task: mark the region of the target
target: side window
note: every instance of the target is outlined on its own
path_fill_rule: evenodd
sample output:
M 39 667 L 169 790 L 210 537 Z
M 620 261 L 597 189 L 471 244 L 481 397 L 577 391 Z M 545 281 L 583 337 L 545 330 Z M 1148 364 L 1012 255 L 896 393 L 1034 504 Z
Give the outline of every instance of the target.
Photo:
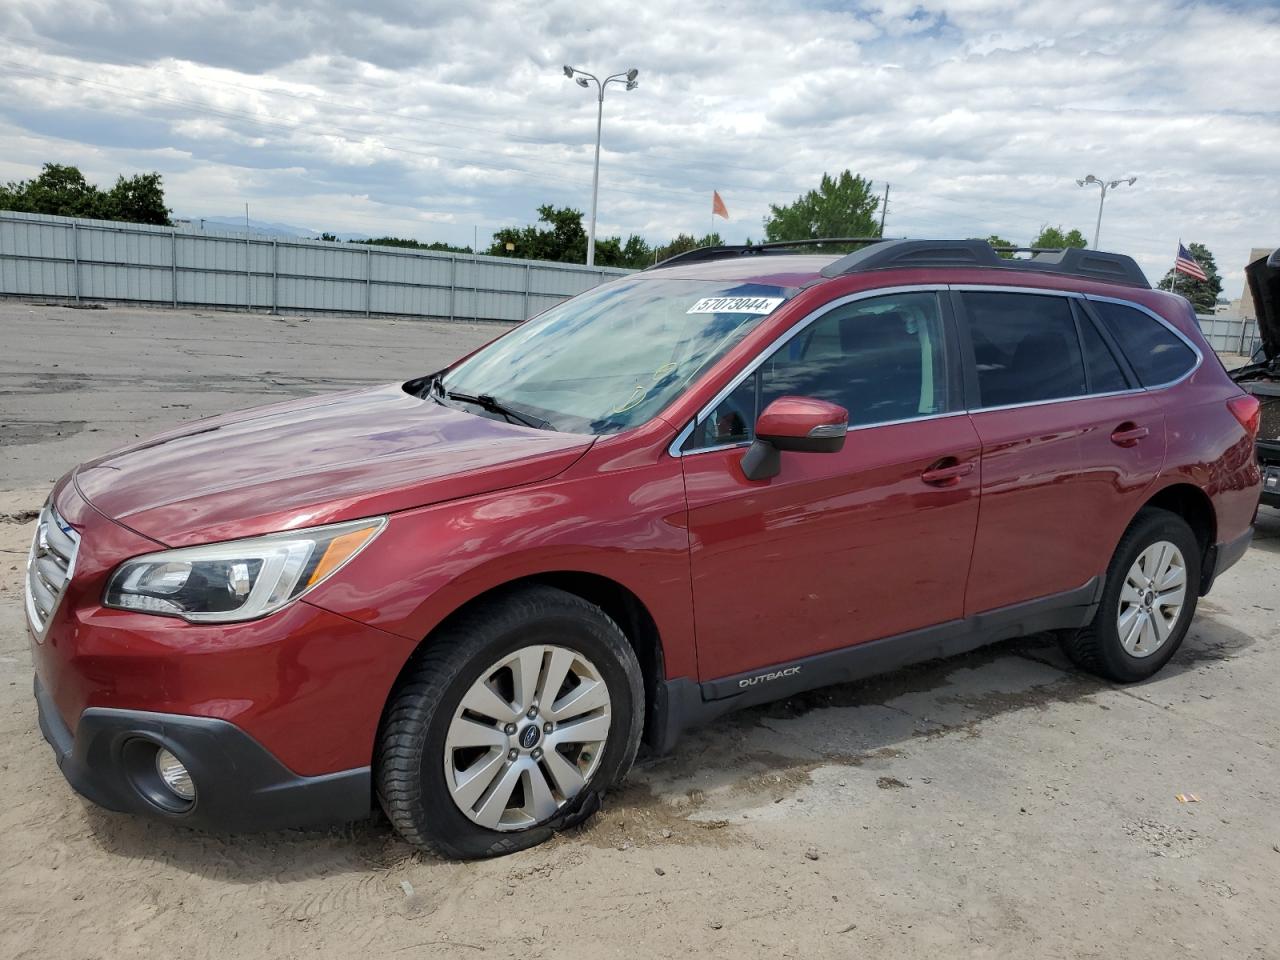
M 764 407 L 780 396 L 807 396 L 831 401 L 848 409 L 850 425 L 870 425 L 948 412 L 954 373 L 949 367 L 944 328 L 935 292 L 917 292 L 860 300 L 830 311 L 776 349 L 751 376 L 717 406 L 695 432 L 687 448 L 714 446 L 751 440 L 756 417 Z
M 961 295 L 967 317 L 977 369 L 980 407 L 990 407 L 1083 396 L 1087 390 L 1083 360 L 1070 304 L 1065 297 L 1012 293 L 965 292 Z
M 1106 327 L 1120 346 L 1143 386 L 1150 387 L 1172 382 L 1186 374 L 1196 363 L 1196 355 L 1181 339 L 1161 323 L 1145 313 L 1134 308 L 1104 301 L 1091 301 L 1091 305 L 1097 312 Z
M 1096 394 L 1122 391 L 1129 388 L 1129 383 L 1111 350 L 1091 320 L 1081 309 L 1077 316 L 1087 370 L 1090 393 Z

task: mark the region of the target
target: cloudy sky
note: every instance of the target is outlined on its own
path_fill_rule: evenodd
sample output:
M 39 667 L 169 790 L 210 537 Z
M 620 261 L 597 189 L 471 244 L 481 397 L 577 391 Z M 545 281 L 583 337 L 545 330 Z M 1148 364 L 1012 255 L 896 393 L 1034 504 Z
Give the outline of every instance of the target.
M 715 225 L 731 241 L 759 236 L 769 202 L 786 202 L 814 186 L 823 172 L 849 168 L 891 189 L 886 233 L 913 236 L 1004 236 L 1024 244 L 1047 222 L 1092 232 L 1099 194 L 1074 182 L 1086 174 L 1140 179 L 1108 196 L 1101 246 L 1134 254 L 1154 281 L 1171 263 L 1178 239 L 1204 241 L 1214 252 L 1234 297 L 1250 247 L 1280 244 L 1280 3 L 1158 0 L 882 0 L 769 0 L 721 3 L 404 0 L 2 0 L 0 12 L 0 181 L 33 176 L 44 160 L 79 165 L 91 179 L 108 184 L 118 172 L 160 170 L 177 216 L 236 215 L 248 201 L 253 218 L 336 232 L 400 235 L 462 243 L 532 219 L 541 202 L 589 209 L 596 103 L 560 72 L 566 62 L 600 74 L 639 68 L 639 89 L 608 88 L 600 196 L 600 234 L 640 233 L 652 242 L 710 228 L 710 191 L 719 189 L 733 219 Z

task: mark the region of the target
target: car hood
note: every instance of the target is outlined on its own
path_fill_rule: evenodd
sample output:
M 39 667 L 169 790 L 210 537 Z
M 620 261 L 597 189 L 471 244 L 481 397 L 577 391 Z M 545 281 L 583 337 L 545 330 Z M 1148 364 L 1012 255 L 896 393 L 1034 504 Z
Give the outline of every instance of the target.
M 1273 361 L 1280 357 L 1280 248 L 1267 257 L 1258 259 L 1246 267 L 1246 275 L 1257 316 L 1260 337 L 1267 360 Z
M 411 395 L 397 384 L 282 403 L 210 418 L 114 452 L 78 468 L 73 478 L 79 491 L 99 512 L 146 536 L 170 546 L 184 546 L 382 514 L 541 481 L 561 473 L 591 446 L 594 437 L 539 430 L 478 416 Z

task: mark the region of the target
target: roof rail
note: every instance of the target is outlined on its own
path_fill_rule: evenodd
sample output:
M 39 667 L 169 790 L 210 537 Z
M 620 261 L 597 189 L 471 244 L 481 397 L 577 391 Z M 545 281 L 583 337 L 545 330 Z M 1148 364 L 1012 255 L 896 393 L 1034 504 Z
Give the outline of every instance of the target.
M 992 247 L 986 240 L 891 240 L 856 251 L 832 262 L 820 271 L 827 278 L 873 270 L 920 267 L 977 267 L 1049 273 L 1110 282 L 1149 289 L 1150 285 L 1145 275 L 1132 258 L 1126 255 L 1076 248 L 1051 249 L 1039 248 Z M 1033 252 L 1034 256 L 1024 259 L 1002 258 L 996 250 Z
M 646 269 L 744 256 L 788 254 L 802 247 L 860 244 L 862 248 L 833 261 L 821 270 L 821 275 L 828 278 L 873 270 L 921 267 L 975 267 L 1050 273 L 1150 289 L 1149 281 L 1133 259 L 1126 255 L 1076 248 L 1051 248 L 992 245 L 987 240 L 916 240 L 873 237 L 843 237 L 770 242 L 758 244 L 710 246 L 693 249 L 666 259 Z M 1030 258 L 1004 258 L 1000 253 L 1032 253 Z
M 777 255 L 789 253 L 801 247 L 812 247 L 826 245 L 872 244 L 883 242 L 883 237 L 846 237 L 844 238 L 823 238 L 789 241 L 777 241 L 744 245 L 726 245 L 702 247 L 676 254 L 644 269 L 654 269 L 673 265 L 679 263 L 686 264 L 739 256 L 762 255 Z

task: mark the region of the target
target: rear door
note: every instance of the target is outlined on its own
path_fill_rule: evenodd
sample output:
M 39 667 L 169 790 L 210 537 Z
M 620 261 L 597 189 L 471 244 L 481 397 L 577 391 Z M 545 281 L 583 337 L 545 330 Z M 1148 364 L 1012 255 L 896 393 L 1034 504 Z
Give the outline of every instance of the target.
M 942 291 L 913 291 L 858 299 L 831 307 L 762 358 L 755 370 L 704 413 L 682 451 L 688 505 L 699 671 L 704 682 L 959 618 L 978 511 L 978 436 L 962 409 L 958 355 Z M 740 465 L 759 410 L 782 395 L 811 396 L 847 407 L 851 428 L 839 453 L 782 453 L 780 475 L 760 482 L 745 479 Z
M 1142 503 L 1164 460 L 1164 416 L 1158 400 L 1143 390 L 1115 345 L 1083 307 L 1080 297 L 1050 293 L 968 288 L 953 291 L 967 356 L 967 393 L 972 420 L 982 445 L 982 505 L 965 605 L 967 615 L 1076 590 L 1103 572 L 1123 530 Z

